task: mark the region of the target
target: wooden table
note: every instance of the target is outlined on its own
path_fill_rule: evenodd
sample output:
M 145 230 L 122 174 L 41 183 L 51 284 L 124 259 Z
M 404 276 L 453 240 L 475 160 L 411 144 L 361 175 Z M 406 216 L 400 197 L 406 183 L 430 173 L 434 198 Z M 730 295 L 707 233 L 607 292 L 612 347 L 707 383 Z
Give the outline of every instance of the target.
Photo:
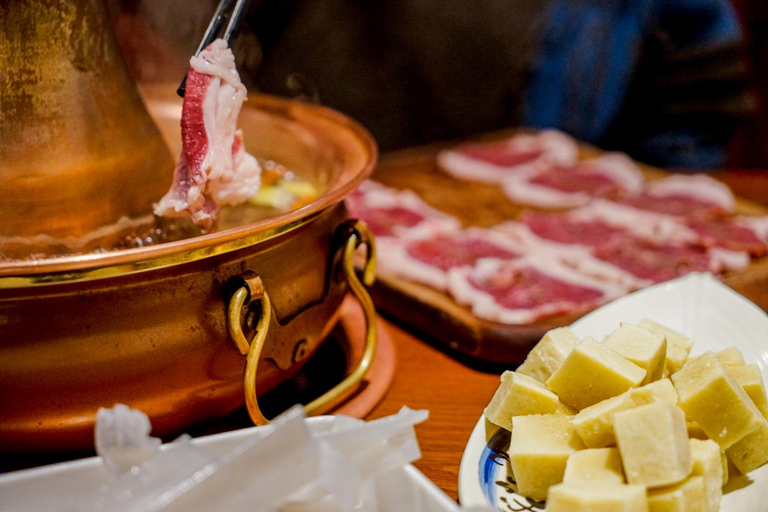
M 383 321 L 395 344 L 397 362 L 396 373 L 390 389 L 384 398 L 365 419 L 373 419 L 396 413 L 404 405 L 414 409 L 427 409 L 430 413 L 429 419 L 415 428 L 423 456 L 414 465 L 455 500 L 458 496 L 458 473 L 462 454 L 470 433 L 499 384 L 500 368 L 475 369 L 390 322 Z

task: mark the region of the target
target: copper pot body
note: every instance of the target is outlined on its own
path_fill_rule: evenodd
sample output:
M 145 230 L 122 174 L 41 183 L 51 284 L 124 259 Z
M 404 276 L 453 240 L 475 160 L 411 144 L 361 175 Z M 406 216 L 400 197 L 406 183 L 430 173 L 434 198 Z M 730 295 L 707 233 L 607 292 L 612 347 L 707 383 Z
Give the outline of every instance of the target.
M 121 402 L 149 413 L 156 436 L 180 432 L 192 424 L 221 416 L 243 406 L 243 372 L 245 360 L 229 338 L 226 325 L 227 295 L 226 284 L 229 278 L 250 270 L 260 275 L 271 298 L 274 317 L 259 365 L 257 388 L 261 393 L 291 376 L 318 347 L 335 323 L 346 288 L 336 271 L 341 248 L 335 234 L 347 216 L 342 199 L 370 174 L 376 158 L 376 145 L 364 129 L 340 114 L 321 107 L 259 95 L 248 99 L 241 115 L 246 147 L 253 155 L 278 161 L 325 190 L 319 199 L 299 209 L 244 226 L 184 240 L 137 249 L 42 260 L 0 263 L 0 451 L 8 453 L 80 450 L 92 447 L 96 409 Z M 150 109 L 163 132 L 172 140 L 180 109 L 171 87 L 148 92 Z

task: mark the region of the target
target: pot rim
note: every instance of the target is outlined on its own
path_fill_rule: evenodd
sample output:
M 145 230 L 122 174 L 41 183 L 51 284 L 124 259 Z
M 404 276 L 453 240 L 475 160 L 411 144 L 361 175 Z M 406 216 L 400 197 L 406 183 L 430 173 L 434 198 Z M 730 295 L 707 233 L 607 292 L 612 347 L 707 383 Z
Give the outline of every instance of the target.
M 367 156 L 365 164 L 349 179 L 334 183 L 316 200 L 302 207 L 275 216 L 242 226 L 185 239 L 143 247 L 44 259 L 0 262 L 0 289 L 29 287 L 94 280 L 159 269 L 199 260 L 227 253 L 265 241 L 294 230 L 310 222 L 328 208 L 341 201 L 372 173 L 378 154 L 378 150 L 374 139 L 364 127 L 345 115 L 330 108 L 264 94 L 255 94 L 261 104 L 269 108 L 283 108 L 289 113 L 296 108 L 310 111 L 315 115 L 331 122 L 350 134 L 360 145 Z

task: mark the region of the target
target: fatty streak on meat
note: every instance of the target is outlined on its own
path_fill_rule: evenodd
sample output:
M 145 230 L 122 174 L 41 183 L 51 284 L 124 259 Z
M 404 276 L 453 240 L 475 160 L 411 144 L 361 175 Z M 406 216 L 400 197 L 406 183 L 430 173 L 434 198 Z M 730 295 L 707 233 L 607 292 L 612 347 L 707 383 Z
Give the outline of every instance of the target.
M 230 181 L 219 179 L 209 181 L 210 191 L 215 201 L 221 205 L 233 205 L 242 203 L 255 195 L 260 186 L 260 178 L 261 170 L 257 159 L 245 151 L 242 130 L 238 129 L 235 133 L 232 149 L 232 165 L 233 171 Z
M 241 131 L 237 129 L 237 119 L 247 93 L 236 70 L 234 56 L 224 40 L 218 39 L 191 59 L 181 123 L 182 133 L 182 152 L 175 173 L 173 185 L 169 191 L 155 206 L 154 213 L 159 216 L 176 217 L 190 216 L 194 223 L 204 228 L 210 228 L 215 221 L 221 204 L 238 204 L 255 195 L 259 188 L 261 170 L 255 158 L 245 152 Z
M 490 259 L 480 260 L 474 268 L 457 268 L 449 270 L 449 291 L 459 304 L 470 306 L 474 315 L 492 321 L 513 324 L 526 324 L 543 317 L 559 314 L 576 314 L 591 309 L 626 293 L 626 289 L 612 284 L 587 277 L 564 266 L 554 258 L 550 258 L 545 254 L 530 254 L 513 262 Z
M 733 212 L 735 205 L 735 199 L 727 186 L 705 175 L 675 175 L 664 179 L 649 182 L 641 193 L 627 196 L 621 200 L 626 206 L 679 219 L 710 217 L 719 216 Z
M 751 260 L 748 252 L 732 250 L 717 247 L 707 249 L 707 253 L 710 259 L 709 267 L 709 271 L 713 273 L 718 274 L 728 271 L 736 271 L 746 269 L 749 265 Z
M 642 187 L 644 179 L 637 165 L 623 153 L 609 153 L 599 157 L 569 166 L 557 166 L 531 173 L 521 173 L 509 176 L 501 183 L 505 194 L 514 202 L 534 205 L 547 208 L 569 208 L 588 204 L 594 197 L 616 197 L 625 193 L 638 193 Z
M 647 191 L 649 195 L 657 197 L 687 197 L 699 202 L 703 205 L 710 205 L 726 212 L 732 212 L 735 208 L 735 199 L 729 188 L 724 184 L 704 174 L 688 175 L 681 175 L 677 174 L 660 180 L 648 182 Z
M 464 180 L 494 183 L 500 183 L 511 174 L 534 172 L 549 168 L 553 165 L 569 166 L 576 162 L 578 155 L 578 145 L 569 135 L 553 130 L 546 130 L 536 134 L 520 134 L 501 141 L 497 141 L 468 144 L 440 152 L 437 157 L 438 167 L 453 177 Z

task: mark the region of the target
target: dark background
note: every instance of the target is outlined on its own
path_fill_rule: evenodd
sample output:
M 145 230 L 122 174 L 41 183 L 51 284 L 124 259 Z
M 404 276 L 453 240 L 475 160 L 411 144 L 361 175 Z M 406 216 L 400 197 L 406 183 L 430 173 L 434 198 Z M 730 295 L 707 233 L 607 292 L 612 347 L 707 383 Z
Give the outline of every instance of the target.
M 429 2 L 327 2 L 307 0 L 253 0 L 246 23 L 234 49 L 242 79 L 250 91 L 262 91 L 320 103 L 339 109 L 363 123 L 374 135 L 383 151 L 439 140 L 450 140 L 520 124 L 519 94 L 525 83 L 531 56 L 537 44 L 536 30 L 545 0 L 517 0 L 516 7 L 522 14 L 516 18 L 493 17 L 505 2 L 489 0 L 479 2 L 449 1 L 440 15 L 419 6 Z M 657 41 L 646 44 L 628 93 L 627 104 L 618 115 L 610 134 L 597 142 L 602 148 L 623 150 L 640 160 L 649 161 L 636 153 L 631 141 L 663 116 L 685 116 L 694 123 L 708 123 L 719 130 L 727 151 L 726 169 L 768 169 L 768 1 L 733 0 L 745 35 L 743 44 L 722 50 L 720 57 L 710 55 L 704 63 L 688 58 L 683 64 L 659 56 Z M 134 79 L 145 82 L 174 82 L 182 77 L 217 4 L 217 0 L 109 0 L 116 33 Z M 708 90 L 702 86 L 702 102 L 691 102 L 689 90 L 668 86 L 686 74 L 690 83 L 715 77 L 716 85 Z M 505 77 L 501 82 L 481 82 L 462 70 L 468 68 Z M 491 51 L 493 38 L 502 45 L 511 55 Z M 717 103 L 706 104 L 714 90 Z M 342 5 L 360 12 L 341 12 Z M 291 73 L 291 66 L 308 72 Z

